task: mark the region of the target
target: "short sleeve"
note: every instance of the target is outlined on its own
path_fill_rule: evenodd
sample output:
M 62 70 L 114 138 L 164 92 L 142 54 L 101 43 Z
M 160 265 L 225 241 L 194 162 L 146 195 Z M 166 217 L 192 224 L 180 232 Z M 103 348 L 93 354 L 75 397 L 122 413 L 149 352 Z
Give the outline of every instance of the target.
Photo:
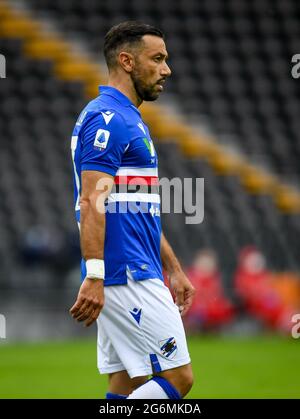
M 94 170 L 103 172 L 115 176 L 115 175 L 121 164 L 123 154 L 129 142 L 128 137 L 128 131 L 125 122 L 121 116 L 117 113 L 107 111 L 105 112 L 97 113 L 87 120 L 80 135 L 82 145 L 81 152 L 81 170 Z

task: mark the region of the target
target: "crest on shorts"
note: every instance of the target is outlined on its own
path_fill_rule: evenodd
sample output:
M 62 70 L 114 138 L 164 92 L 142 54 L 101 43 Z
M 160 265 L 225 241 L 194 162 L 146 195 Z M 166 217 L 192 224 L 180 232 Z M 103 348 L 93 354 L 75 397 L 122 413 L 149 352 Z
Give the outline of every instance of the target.
M 177 346 L 176 341 L 174 337 L 170 337 L 170 338 L 160 341 L 159 342 L 160 347 L 160 351 L 163 356 L 168 359 L 170 359 L 174 358 L 177 352 Z

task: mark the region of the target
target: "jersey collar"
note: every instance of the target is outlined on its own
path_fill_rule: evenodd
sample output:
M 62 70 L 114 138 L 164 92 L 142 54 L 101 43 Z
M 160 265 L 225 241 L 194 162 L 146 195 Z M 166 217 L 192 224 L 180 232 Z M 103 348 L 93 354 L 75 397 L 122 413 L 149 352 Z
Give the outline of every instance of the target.
M 136 108 L 126 95 L 125 95 L 115 88 L 110 86 L 105 86 L 101 85 L 100 84 L 99 89 L 100 94 L 104 94 L 112 97 L 118 101 L 121 105 L 133 108 L 134 110 L 140 114 L 139 110 Z

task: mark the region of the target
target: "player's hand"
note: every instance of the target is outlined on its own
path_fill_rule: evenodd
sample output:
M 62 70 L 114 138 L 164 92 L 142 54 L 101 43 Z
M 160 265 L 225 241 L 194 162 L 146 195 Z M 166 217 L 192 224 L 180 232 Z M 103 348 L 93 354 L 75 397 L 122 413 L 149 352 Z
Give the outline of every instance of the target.
M 104 305 L 104 284 L 102 279 L 95 279 L 85 278 L 80 288 L 76 302 L 70 310 L 70 314 L 71 314 L 73 318 L 80 322 L 85 321 L 85 325 L 88 327 L 97 319 Z
M 195 289 L 185 274 L 182 270 L 173 273 L 169 275 L 170 286 L 175 295 L 175 302 L 179 309 L 181 316 L 184 316 L 192 305 L 193 300 L 195 293 Z

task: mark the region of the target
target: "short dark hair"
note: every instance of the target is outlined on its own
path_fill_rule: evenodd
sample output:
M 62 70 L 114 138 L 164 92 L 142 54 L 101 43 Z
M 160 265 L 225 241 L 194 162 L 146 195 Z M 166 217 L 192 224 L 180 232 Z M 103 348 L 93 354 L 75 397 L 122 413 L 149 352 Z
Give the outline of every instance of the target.
M 143 23 L 135 21 L 127 21 L 121 23 L 114 26 L 109 30 L 105 36 L 104 43 L 104 54 L 105 58 L 108 68 L 113 68 L 116 64 L 116 54 L 118 49 L 122 46 L 129 45 L 133 47 L 138 45 L 144 35 L 152 35 L 157 36 L 164 39 L 164 35 L 162 31 L 150 25 Z

